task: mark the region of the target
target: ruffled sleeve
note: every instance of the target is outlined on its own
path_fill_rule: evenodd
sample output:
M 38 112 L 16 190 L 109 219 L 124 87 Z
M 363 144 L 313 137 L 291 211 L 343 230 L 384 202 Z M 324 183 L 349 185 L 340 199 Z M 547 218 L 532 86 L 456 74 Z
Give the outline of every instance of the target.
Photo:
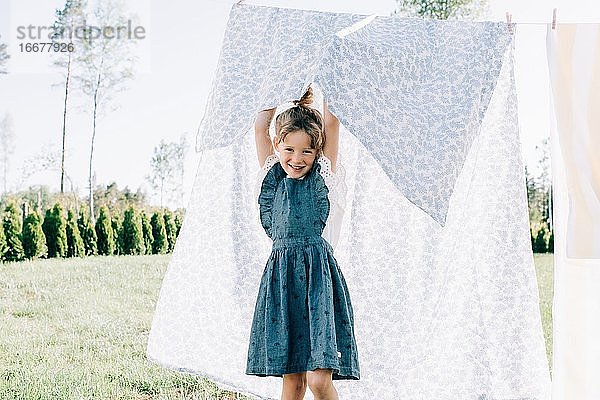
M 275 164 L 279 162 L 279 158 L 276 154 L 272 154 L 267 157 L 263 165 L 257 172 L 256 174 L 254 188 L 254 199 L 255 199 L 254 203 L 257 211 L 258 211 L 258 197 L 259 197 L 263 181 L 265 177 L 269 171 Z
M 315 166 L 315 190 L 316 194 L 315 199 L 315 207 L 318 213 L 320 221 L 325 228 L 327 221 L 330 210 L 329 191 L 321 172 L 322 168 L 322 163 L 317 162 Z
M 320 173 L 328 189 L 330 206 L 329 213 L 322 236 L 335 248 L 337 244 L 340 235 L 345 207 L 345 201 L 347 190 L 345 182 L 345 171 L 342 165 L 340 154 L 338 157 L 336 172 L 334 173 L 331 168 L 331 160 L 327 157 L 323 155 L 316 160 L 320 166 Z
M 272 208 L 276 190 L 279 183 L 285 175 L 285 173 L 281 167 L 278 167 L 279 158 L 274 154 L 267 157 L 263 166 L 258 174 L 257 185 L 254 191 L 258 192 L 256 205 L 259 207 L 260 221 L 268 236 L 272 238 Z

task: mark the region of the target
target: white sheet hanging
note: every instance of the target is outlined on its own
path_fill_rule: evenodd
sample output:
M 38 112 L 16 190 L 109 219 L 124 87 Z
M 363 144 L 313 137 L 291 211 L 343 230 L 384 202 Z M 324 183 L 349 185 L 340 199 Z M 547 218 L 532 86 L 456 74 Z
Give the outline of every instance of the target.
M 328 100 L 332 92 L 348 94 L 330 101 L 341 121 L 340 144 L 347 184 L 346 210 L 335 255 L 348 284 L 355 315 L 355 327 L 361 371 L 360 381 L 335 381 L 341 399 L 406 399 L 549 400 L 550 382 L 540 318 L 538 292 L 530 243 L 524 171 L 519 145 L 512 51 L 505 24 L 410 20 L 380 16 L 370 24 L 343 39 L 328 42 L 339 71 L 352 70 L 361 84 L 352 86 L 342 79 L 313 74 Z M 236 95 L 255 83 L 249 79 L 243 86 L 220 86 L 222 73 L 246 74 L 247 70 L 220 69 L 208 109 L 218 106 L 235 113 L 205 117 L 199 139 L 203 153 L 183 225 L 162 286 L 148 342 L 147 357 L 170 368 L 206 376 L 223 387 L 267 399 L 278 399 L 281 391 L 281 378 L 244 375 L 249 333 L 259 281 L 272 245 L 260 225 L 252 194 L 257 166 L 253 133 L 244 121 L 229 137 L 235 118 L 252 118 L 258 108 L 276 105 L 261 87 L 250 104 Z M 337 20 L 351 25 L 359 16 L 244 6 L 234 6 L 222 52 L 244 53 L 249 63 L 263 58 L 267 50 L 293 44 L 251 30 L 255 25 L 269 32 L 269 18 L 287 22 L 285 34 L 303 43 L 305 25 Z M 239 46 L 268 37 L 276 44 L 235 48 L 240 31 L 249 36 Z M 395 71 L 403 77 L 394 84 L 405 88 L 399 93 L 384 84 Z M 281 86 L 281 91 L 299 97 L 305 85 Z M 377 126 L 386 131 L 371 132 L 372 142 L 356 126 Z M 419 198 L 439 198 L 447 199 L 446 212 L 441 202 L 416 205 Z M 356 48 L 357 59 L 338 58 L 347 48 Z M 311 80 L 301 73 L 304 62 L 290 76 Z M 371 64 L 358 62 L 369 54 L 377 54 Z M 334 66 L 323 62 L 320 71 L 335 70 Z M 460 84 L 452 84 L 447 77 L 459 78 Z M 436 194 L 427 193 L 426 187 L 436 188 Z M 403 48 L 405 58 L 395 58 Z M 369 46 L 368 37 L 379 38 Z

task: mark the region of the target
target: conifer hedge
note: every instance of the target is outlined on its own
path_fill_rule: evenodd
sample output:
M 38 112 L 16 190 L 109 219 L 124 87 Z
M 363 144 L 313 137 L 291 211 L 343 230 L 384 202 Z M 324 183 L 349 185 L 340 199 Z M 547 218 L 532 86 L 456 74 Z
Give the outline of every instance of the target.
M 102 255 L 125 254 L 131 255 L 154 254 L 165 254 L 173 251 L 182 223 L 182 215 L 173 213 L 167 209 L 156 211 L 149 216 L 144 210 L 138 210 L 132 205 L 128 206 L 122 214 L 117 213 L 112 215 L 106 206 L 100 207 L 97 221 L 93 224 L 84 205 L 77 210 L 73 209 L 64 210 L 62 205 L 58 202 L 50 209 L 29 211 L 25 205 L 22 212 L 15 203 L 11 201 L 1 213 L 2 225 L 0 229 L 0 261 L 16 261 L 46 257 L 81 257 L 98 254 Z M 23 212 L 28 214 L 22 219 Z M 44 218 L 40 216 L 44 211 Z

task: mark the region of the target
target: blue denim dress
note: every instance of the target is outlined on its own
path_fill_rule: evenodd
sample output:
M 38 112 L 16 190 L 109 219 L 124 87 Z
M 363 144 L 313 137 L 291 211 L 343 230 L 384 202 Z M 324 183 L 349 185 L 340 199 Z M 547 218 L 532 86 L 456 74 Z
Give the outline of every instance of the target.
M 323 368 L 333 369 L 332 380 L 360 379 L 357 349 L 354 332 L 354 316 L 347 285 L 334 256 L 332 247 L 321 235 L 328 217 L 330 206 L 327 187 L 320 173 L 321 166 L 315 161 L 310 171 L 302 179 L 288 178 L 279 162 L 273 165 L 263 180 L 259 197 L 261 223 L 267 234 L 273 241 L 272 251 L 265 267 L 259 287 L 249 341 L 246 374 L 261 376 L 277 376 Z

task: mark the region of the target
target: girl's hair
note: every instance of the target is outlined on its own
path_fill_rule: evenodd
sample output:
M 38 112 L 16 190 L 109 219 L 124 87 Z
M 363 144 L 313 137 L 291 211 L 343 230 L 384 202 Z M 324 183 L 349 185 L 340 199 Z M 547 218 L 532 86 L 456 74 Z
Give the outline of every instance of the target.
M 319 111 L 309 106 L 313 101 L 313 92 L 311 87 L 309 86 L 305 94 L 298 100 L 293 100 L 294 106 L 284 111 L 276 117 L 275 126 L 276 133 L 275 136 L 279 142 L 283 141 L 288 134 L 294 131 L 303 130 L 309 136 L 311 147 L 317 150 L 317 155 L 321 152 L 325 143 L 325 139 L 323 133 L 323 117 Z

